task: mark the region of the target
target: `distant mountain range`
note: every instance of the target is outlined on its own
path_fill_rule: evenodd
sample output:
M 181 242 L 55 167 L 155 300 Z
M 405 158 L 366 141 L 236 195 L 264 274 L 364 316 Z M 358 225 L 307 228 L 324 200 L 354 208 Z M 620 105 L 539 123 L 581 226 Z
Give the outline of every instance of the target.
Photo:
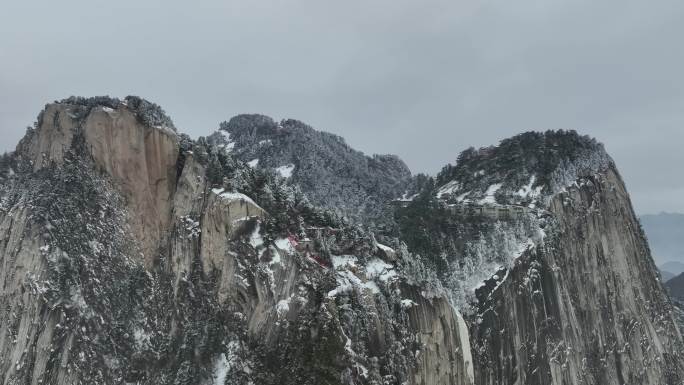
M 640 220 L 647 236 L 652 253 L 655 261 L 661 271 L 664 282 L 684 272 L 684 214 L 678 213 L 660 213 L 640 216 Z
M 666 282 L 674 277 L 684 273 L 684 263 L 676 261 L 671 261 L 663 264 L 659 266 L 659 269 L 664 282 Z
M 684 303 L 684 273 L 683 273 L 669 280 L 665 285 L 669 291 L 672 297 Z

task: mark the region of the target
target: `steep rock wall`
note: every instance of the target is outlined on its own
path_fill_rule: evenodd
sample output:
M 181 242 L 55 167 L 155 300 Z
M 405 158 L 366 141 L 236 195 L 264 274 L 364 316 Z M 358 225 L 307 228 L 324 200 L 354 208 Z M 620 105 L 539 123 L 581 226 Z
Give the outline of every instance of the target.
M 400 270 L 376 258 L 352 266 L 326 267 L 309 254 L 295 250 L 286 238 L 265 242 L 259 230 L 268 214 L 248 197 L 215 189 L 208 183 L 206 166 L 187 152 L 179 163 L 179 140 L 172 131 L 143 124 L 123 103 L 116 108 L 97 106 L 84 110 L 58 102 L 47 106 L 36 129 L 19 144 L 16 156 L 32 166 L 2 186 L 0 213 L 1 318 L 4 329 L 0 336 L 0 370 L 5 384 L 125 384 L 257 383 L 264 384 L 472 384 L 472 365 L 467 354 L 468 337 L 460 317 L 443 295 L 424 296 L 419 287 L 403 286 Z M 366 264 L 372 262 L 390 271 L 393 278 L 382 278 Z
M 408 310 L 411 326 L 417 333 L 417 339 L 422 348 L 418 354 L 418 358 L 412 383 L 417 385 L 444 384 L 465 385 L 474 383 L 473 365 L 467 325 L 461 316 L 445 298 L 436 298 L 431 301 L 426 299 L 419 292 L 404 289 L 405 292 L 412 293 L 408 296 L 416 305 Z
M 553 224 L 544 243 L 521 257 L 498 288 L 487 287 L 477 292 L 480 299 L 477 318 L 472 326 L 477 384 L 679 384 L 684 378 L 684 369 L 681 355 L 684 350 L 681 337 L 673 322 L 672 307 L 663 291 L 644 236 L 632 209 L 625 186 L 612 165 L 606 172 L 586 178 L 553 197 L 549 206 Z
M 123 106 L 115 110 L 104 107 L 92 109 L 83 124 L 84 137 L 87 147 L 97 166 L 114 179 L 126 198 L 132 231 L 137 237 L 143 253 L 145 262 L 149 266 L 158 255 L 159 244 L 169 230 L 172 202 L 176 181 L 178 153 L 178 139 L 175 133 L 169 130 L 146 126 L 140 123 L 134 114 Z
M 62 164 L 66 153 L 75 146 L 74 140 L 84 140 L 79 149 L 87 152 L 95 162 L 95 166 L 113 178 L 126 199 L 133 233 L 136 237 L 145 261 L 148 267 L 157 256 L 160 242 L 167 234 L 170 222 L 171 204 L 176 183 L 176 167 L 179 151 L 177 135 L 169 129 L 147 126 L 141 123 L 135 113 L 122 104 L 116 109 L 100 106 L 89 109 L 85 117 L 79 116 L 81 107 L 62 103 L 47 104 L 41 115 L 34 133 L 22 141 L 16 152 L 29 159 L 35 172 L 52 164 Z

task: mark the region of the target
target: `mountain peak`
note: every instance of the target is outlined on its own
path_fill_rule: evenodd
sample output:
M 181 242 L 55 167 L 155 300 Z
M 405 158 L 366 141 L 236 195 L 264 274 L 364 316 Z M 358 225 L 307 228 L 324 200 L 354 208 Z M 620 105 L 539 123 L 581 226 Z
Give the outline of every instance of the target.
M 294 184 L 299 185 L 314 203 L 334 210 L 351 219 L 375 222 L 391 218 L 386 203 L 402 195 L 412 174 L 404 162 L 395 155 L 367 155 L 350 147 L 341 136 L 315 129 L 300 120 L 286 119 L 277 123 L 269 117 L 256 114 L 242 114 L 220 124 L 219 132 L 210 136 L 207 140 L 228 150 L 232 155 L 254 167 L 274 170 Z
M 272 133 L 277 128 L 277 124 L 272 118 L 265 115 L 257 114 L 242 114 L 235 116 L 228 121 L 220 123 L 220 130 L 230 133 L 232 135 L 238 135 L 248 133 L 254 135 L 259 134 Z
M 588 136 L 582 135 L 572 130 L 557 130 L 542 132 L 526 132 L 501 141 L 498 145 L 476 149 L 471 147 L 460 154 L 455 165 L 446 165 L 437 176 L 438 195 L 442 198 L 458 201 L 486 201 L 491 203 L 536 204 L 544 202 L 546 198 L 560 191 L 578 179 L 606 169 L 613 162 L 601 143 Z
M 79 107 L 72 113 L 81 118 L 85 118 L 93 108 L 100 107 L 107 109 L 118 109 L 125 108 L 133 112 L 141 123 L 149 127 L 166 128 L 170 129 L 175 132 L 176 128 L 172 120 L 160 106 L 141 97 L 129 95 L 122 100 L 106 96 L 85 97 L 77 96 L 73 96 L 55 102 L 55 104 L 60 104 Z

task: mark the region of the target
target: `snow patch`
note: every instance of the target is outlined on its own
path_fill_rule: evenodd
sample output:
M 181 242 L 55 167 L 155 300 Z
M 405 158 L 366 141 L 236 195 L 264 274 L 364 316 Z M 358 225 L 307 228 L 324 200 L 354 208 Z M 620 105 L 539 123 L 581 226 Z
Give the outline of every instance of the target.
M 275 168 L 276 172 L 286 179 L 291 177 L 293 172 L 295 168 L 294 164 L 290 164 L 288 165 L 282 166 Z
M 337 273 L 336 278 L 338 286 L 334 289 L 328 292 L 327 295 L 328 297 L 333 298 L 340 294 L 346 293 L 352 291 L 355 284 L 360 285 L 362 281 L 352 273 L 348 271 L 342 271 Z
M 492 293 L 498 289 L 507 279 L 509 275 L 510 271 L 510 267 L 509 269 L 506 269 L 506 272 L 504 276 L 501 280 L 497 282 L 497 284 L 490 294 L 489 293 L 489 297 L 491 297 Z M 495 280 L 498 280 L 498 276 L 495 275 Z
M 285 238 L 279 238 L 274 241 L 275 246 L 280 250 L 286 251 L 290 255 L 294 250 L 292 243 L 289 239 Z
M 337 272 L 336 277 L 338 287 L 328 292 L 327 296 L 331 298 L 335 297 L 340 294 L 351 292 L 356 287 L 370 290 L 374 294 L 380 293 L 380 290 L 376 283 L 372 281 L 363 281 L 353 273 L 347 270 L 342 270 Z
M 407 309 L 418 305 L 416 302 L 410 299 L 402 299 L 401 302 L 401 307 L 405 309 Z
M 256 168 L 257 167 L 259 163 L 259 159 L 257 158 L 258 159 L 254 159 L 248 162 L 247 163 L 248 166 L 252 168 Z
M 441 198 L 445 195 L 448 195 L 453 193 L 461 188 L 461 186 L 459 182 L 455 180 L 449 182 L 440 188 L 437 193 L 437 198 Z
M 225 144 L 220 144 L 219 147 L 226 150 L 226 152 L 230 152 L 234 149 L 235 143 L 234 141 L 231 141 L 231 137 L 230 133 L 224 130 L 219 130 L 219 132 L 222 136 L 224 140 Z
M 356 264 L 357 260 L 355 256 L 332 256 L 332 263 L 334 268 L 336 269 L 344 267 L 354 267 L 358 266 Z
M 448 276 L 444 283 L 448 290 L 450 301 L 457 309 L 468 311 L 469 305 L 473 299 L 476 290 L 484 286 L 486 281 L 490 280 L 498 272 L 512 267 L 517 259 L 529 250 L 542 243 L 538 219 L 530 216 L 531 221 L 497 222 L 491 230 L 486 233 L 479 239 L 467 242 L 464 251 L 464 257 L 462 263 L 456 263 L 450 264 Z M 498 285 L 508 278 L 505 276 L 501 279 L 496 279 Z
M 262 246 L 264 242 L 262 237 L 260 233 L 260 225 L 258 222 L 255 228 L 250 237 L 249 243 L 256 249 L 260 246 Z
M 536 175 L 532 175 L 528 184 L 524 186 L 519 190 L 515 193 L 522 198 L 535 198 L 541 196 L 542 186 L 538 186 L 534 188 L 532 187 L 536 181 Z
M 237 341 L 232 341 L 227 344 L 227 353 L 222 353 L 214 360 L 214 367 L 211 385 L 224 385 L 228 375 L 238 365 L 239 357 L 240 343 Z M 247 368 L 244 366 L 243 371 Z
M 368 278 L 371 279 L 376 278 L 384 282 L 386 282 L 393 278 L 397 276 L 396 272 L 393 268 L 393 266 L 385 262 L 378 258 L 373 258 L 375 259 L 370 260 L 365 267 Z
M 414 199 L 420 194 L 416 193 L 410 196 L 408 196 L 408 192 L 405 192 L 401 197 L 395 200 L 395 201 L 404 202 L 410 202 L 414 200 Z
M 293 293 L 292 295 L 286 299 L 281 300 L 277 303 L 276 308 L 277 315 L 279 320 L 285 317 L 289 311 L 290 309 L 290 303 L 294 295 Z
M 394 253 L 394 249 L 391 248 L 391 247 L 378 243 L 377 242 L 377 247 L 386 252 L 390 253 Z
M 358 264 L 358 259 L 354 256 L 345 255 L 343 256 L 331 256 L 333 266 L 336 271 L 336 275 L 337 287 L 328 293 L 328 297 L 334 297 L 340 294 L 352 291 L 356 287 L 368 290 L 373 294 L 377 294 L 381 292 L 380 288 L 375 280 L 386 282 L 397 276 L 397 272 L 394 270 L 393 266 L 377 258 L 372 259 L 364 266 Z
M 227 131 L 223 130 L 219 130 L 219 131 L 225 140 L 227 142 L 231 142 L 231 134 Z
M 221 353 L 215 365 L 214 380 L 214 385 L 221 385 L 225 384 L 225 382 L 228 372 L 231 367 L 231 364 L 224 353 Z
M 228 142 L 228 143 L 220 145 L 219 147 L 226 150 L 226 152 L 230 152 L 229 153 L 234 149 L 235 143 L 236 142 Z
M 231 201 L 240 200 L 251 204 L 257 207 L 260 207 L 252 199 L 244 194 L 236 192 L 227 192 L 222 188 L 215 188 L 211 191 L 217 195 L 221 198 L 225 200 Z
M 485 194 L 484 198 L 483 198 L 477 203 L 482 204 L 496 204 L 495 195 L 498 190 L 502 187 L 502 183 L 497 183 L 489 186 L 486 191 Z

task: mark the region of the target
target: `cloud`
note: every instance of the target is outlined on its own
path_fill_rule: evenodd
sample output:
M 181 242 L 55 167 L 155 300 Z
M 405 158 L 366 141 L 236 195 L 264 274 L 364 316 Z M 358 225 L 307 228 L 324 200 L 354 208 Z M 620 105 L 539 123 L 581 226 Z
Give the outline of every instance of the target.
M 218 122 L 242 112 L 261 112 L 277 118 L 295 117 L 321 129 L 343 135 L 353 146 L 370 153 L 398 153 L 414 171 L 434 172 L 468 146 L 484 146 L 522 131 L 570 127 L 599 138 L 613 155 L 628 184 L 638 212 L 684 211 L 684 205 L 677 197 L 684 185 L 673 167 L 684 162 L 684 153 L 675 146 L 684 139 L 682 104 L 684 100 L 684 51 L 678 49 L 683 32 L 684 4 L 678 1 L 550 1 L 536 2 L 434 0 L 426 2 L 395 0 L 324 2 L 309 0 L 277 1 L 204 1 L 200 2 L 119 0 L 96 5 L 84 0 L 52 2 L 30 0 L 8 4 L 0 17 L 0 34 L 13 38 L 0 40 L 0 149 L 11 149 L 45 103 L 71 95 L 141 95 L 162 105 L 182 130 L 198 137 L 216 129 Z

